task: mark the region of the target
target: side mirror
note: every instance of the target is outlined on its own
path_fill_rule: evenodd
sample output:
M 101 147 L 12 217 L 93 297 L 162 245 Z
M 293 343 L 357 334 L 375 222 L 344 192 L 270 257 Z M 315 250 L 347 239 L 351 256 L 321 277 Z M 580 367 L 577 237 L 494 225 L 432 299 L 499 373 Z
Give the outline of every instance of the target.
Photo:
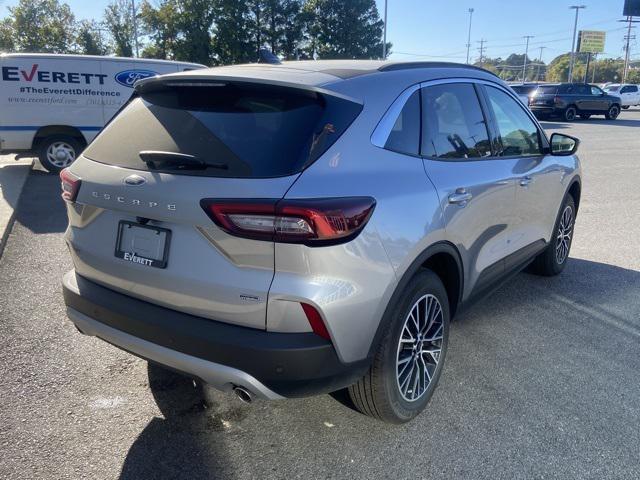
M 551 148 L 551 154 L 558 156 L 567 156 L 575 154 L 578 148 L 580 142 L 577 138 L 566 135 L 559 133 L 553 133 L 550 140 Z

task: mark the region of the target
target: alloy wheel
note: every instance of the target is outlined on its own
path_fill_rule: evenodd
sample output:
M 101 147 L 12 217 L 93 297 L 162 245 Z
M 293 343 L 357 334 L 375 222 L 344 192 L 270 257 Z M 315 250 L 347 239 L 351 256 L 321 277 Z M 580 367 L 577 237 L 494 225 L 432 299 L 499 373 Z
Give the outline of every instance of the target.
M 557 235 L 555 252 L 556 254 L 556 262 L 560 264 L 564 263 L 568 255 L 570 246 L 574 219 L 573 210 L 571 206 L 567 205 L 563 211 L 558 229 Z
M 425 394 L 435 374 L 440 359 L 444 332 L 443 311 L 439 301 L 434 295 L 426 294 L 415 302 L 405 320 L 401 333 L 397 350 L 396 365 L 396 382 L 401 395 L 404 400 L 411 402 L 418 400 Z

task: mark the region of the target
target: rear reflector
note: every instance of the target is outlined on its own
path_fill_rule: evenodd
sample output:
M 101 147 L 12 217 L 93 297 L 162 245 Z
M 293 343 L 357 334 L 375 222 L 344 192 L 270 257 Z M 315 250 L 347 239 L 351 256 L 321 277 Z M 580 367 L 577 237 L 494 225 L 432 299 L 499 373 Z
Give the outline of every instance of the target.
M 328 331 L 320 314 L 315 307 L 309 304 L 301 303 L 302 307 L 310 325 L 314 333 L 330 341 L 331 339 Z
M 61 184 L 62 192 L 62 197 L 65 201 L 74 202 L 77 196 L 79 188 L 80 188 L 81 180 L 70 172 L 66 167 L 60 173 Z
M 342 198 L 292 200 L 227 200 L 205 199 L 201 201 L 201 206 L 209 216 L 220 228 L 233 235 L 246 238 L 287 243 L 303 243 L 309 245 L 324 245 L 341 243 L 353 239 L 363 229 L 370 217 L 375 206 L 375 199 L 368 197 L 346 197 Z

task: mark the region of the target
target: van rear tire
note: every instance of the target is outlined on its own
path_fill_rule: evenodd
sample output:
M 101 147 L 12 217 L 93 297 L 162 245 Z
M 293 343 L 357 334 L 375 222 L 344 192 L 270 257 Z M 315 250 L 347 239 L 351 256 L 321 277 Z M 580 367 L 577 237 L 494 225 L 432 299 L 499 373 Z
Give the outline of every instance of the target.
M 54 135 L 41 139 L 38 143 L 38 157 L 43 167 L 51 173 L 58 173 L 63 169 L 67 167 L 73 163 L 82 150 L 82 145 L 76 138 L 64 135 Z

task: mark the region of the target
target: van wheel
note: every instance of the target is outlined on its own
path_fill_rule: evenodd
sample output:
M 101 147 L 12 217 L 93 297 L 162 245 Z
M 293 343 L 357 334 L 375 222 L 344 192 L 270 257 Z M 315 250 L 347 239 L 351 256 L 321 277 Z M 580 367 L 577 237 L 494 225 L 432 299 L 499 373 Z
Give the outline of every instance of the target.
M 615 120 L 618 116 L 620 112 L 620 109 L 618 105 L 612 105 L 609 109 L 605 115 L 605 118 L 609 120 Z
M 576 108 L 572 106 L 568 106 L 565 110 L 563 114 L 563 117 L 565 121 L 571 121 L 575 120 L 577 112 L 576 113 Z
M 559 211 L 555 226 L 551 240 L 546 248 L 537 256 L 528 269 L 530 273 L 546 276 L 552 276 L 557 275 L 562 272 L 567 262 L 571 246 L 576 215 L 575 204 L 572 195 L 567 196 Z
M 395 308 L 388 328 L 376 352 L 369 373 L 348 389 L 350 397 L 356 408 L 362 413 L 390 423 L 404 423 L 414 418 L 425 408 L 437 385 L 443 366 L 448 342 L 450 314 L 447 293 L 439 277 L 431 270 L 421 270 L 410 282 L 404 291 Z
M 82 149 L 80 142 L 76 139 L 72 137 L 61 135 L 55 135 L 39 140 L 38 156 L 42 166 L 52 173 L 57 173 L 73 163 Z

